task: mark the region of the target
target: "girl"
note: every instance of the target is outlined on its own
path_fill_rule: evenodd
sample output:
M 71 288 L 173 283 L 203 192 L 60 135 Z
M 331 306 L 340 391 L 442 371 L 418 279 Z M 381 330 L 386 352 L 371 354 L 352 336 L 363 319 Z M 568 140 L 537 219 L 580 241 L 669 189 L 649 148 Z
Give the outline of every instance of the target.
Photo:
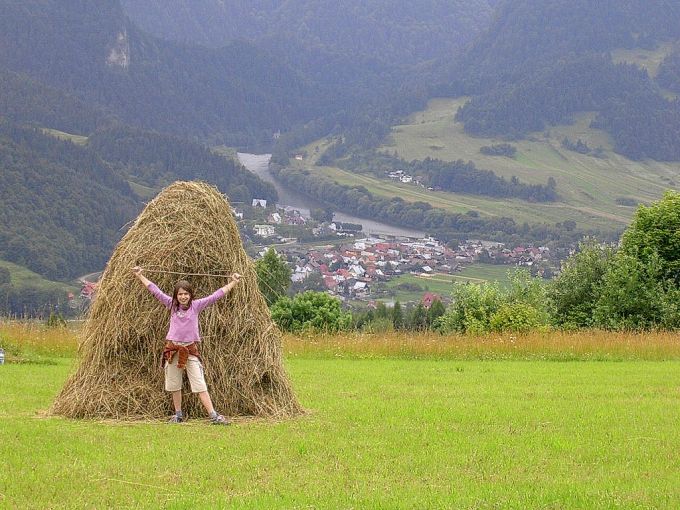
M 230 282 L 209 296 L 194 300 L 194 292 L 190 283 L 183 280 L 176 283 L 172 297 L 165 294 L 152 282 L 142 274 L 142 268 L 135 266 L 133 272 L 141 282 L 171 313 L 170 325 L 163 354 L 165 374 L 165 390 L 171 392 L 175 413 L 170 422 L 179 423 L 185 420 L 181 409 L 182 395 L 181 391 L 182 381 L 182 370 L 186 369 L 193 394 L 197 393 L 213 424 L 226 425 L 230 423 L 226 418 L 215 411 L 205 382 L 198 347 L 200 340 L 198 316 L 201 311 L 227 294 L 240 281 L 241 275 L 234 272 L 230 277 Z

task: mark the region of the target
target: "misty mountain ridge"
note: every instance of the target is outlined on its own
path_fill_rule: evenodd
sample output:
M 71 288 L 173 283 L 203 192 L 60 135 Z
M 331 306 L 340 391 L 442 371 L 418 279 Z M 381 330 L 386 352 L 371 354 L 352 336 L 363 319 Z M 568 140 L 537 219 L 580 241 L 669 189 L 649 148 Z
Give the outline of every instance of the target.
M 394 66 L 409 66 L 455 53 L 482 32 L 490 22 L 495 2 L 487 0 L 415 0 L 408 2 L 389 0 L 348 0 L 341 2 L 330 0 L 258 0 L 250 1 L 194 0 L 121 0 L 125 12 L 138 26 L 152 34 L 165 39 L 204 45 L 210 47 L 220 47 L 237 38 L 261 43 L 265 46 L 274 49 L 270 42 L 285 39 L 296 40 L 309 48 L 331 54 L 345 54 L 360 59 L 367 58 Z
M 515 0 L 503 3 L 490 29 L 462 56 L 450 65 L 449 77 L 438 90 L 448 94 L 474 96 L 456 117 L 465 123 L 467 133 L 475 135 L 521 137 L 532 131 L 539 131 L 550 125 L 570 123 L 574 113 L 591 110 L 598 114 L 592 126 L 604 129 L 614 138 L 616 151 L 632 159 L 680 160 L 680 103 L 669 91 L 677 90 L 680 86 L 673 78 L 679 76 L 677 50 L 666 57 L 659 67 L 658 76 L 638 67 L 639 62 L 612 57 L 613 53 L 624 54 L 621 50 L 652 50 L 678 43 L 680 39 L 680 4 L 658 0 L 600 1 L 590 0 L 566 1 Z

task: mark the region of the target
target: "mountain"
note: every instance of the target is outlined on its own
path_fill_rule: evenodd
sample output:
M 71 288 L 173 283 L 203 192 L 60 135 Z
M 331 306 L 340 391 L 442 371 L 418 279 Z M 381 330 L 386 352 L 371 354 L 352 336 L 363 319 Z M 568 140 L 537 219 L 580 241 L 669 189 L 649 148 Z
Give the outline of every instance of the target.
M 125 15 L 117 0 L 80 1 L 28 0 L 24 2 L 1 1 L 3 15 L 0 19 L 0 68 L 25 75 L 48 86 L 68 93 L 80 100 L 110 111 L 123 121 L 144 128 L 214 139 L 236 144 L 254 140 L 271 140 L 272 133 L 315 117 L 319 111 L 319 97 L 305 79 L 262 49 L 243 41 L 235 41 L 216 50 L 162 41 L 138 29 Z
M 381 138 L 398 117 L 425 106 L 425 91 L 438 71 L 435 59 L 456 55 L 490 23 L 494 0 L 416 0 L 404 3 L 391 0 L 373 0 L 369 2 L 354 0 L 339 2 L 327 0 L 227 0 L 121 0 L 125 11 L 132 21 L 146 31 L 164 39 L 219 48 L 236 40 L 248 41 L 309 81 L 313 89 L 306 97 L 306 106 L 318 114 L 314 121 L 290 127 L 277 144 L 286 150 L 331 133 L 342 133 L 367 145 Z
M 592 126 L 605 129 L 613 138 L 618 152 L 632 159 L 680 160 L 680 102 L 664 89 L 677 90 L 674 58 L 666 58 L 657 77 L 650 69 L 640 69 L 635 58 L 624 58 L 640 52 L 656 53 L 655 58 L 663 59 L 662 51 L 680 40 L 680 3 L 661 0 L 628 0 L 624 2 L 611 0 L 515 0 L 502 3 L 492 26 L 468 51 L 451 65 L 448 80 L 439 90 L 452 94 L 473 96 L 470 102 L 459 111 L 457 118 L 465 122 L 465 130 L 472 135 L 521 137 L 550 125 L 571 122 L 575 113 L 585 111 L 598 112 Z
M 493 1 L 485 0 L 414 0 L 406 3 L 393 0 L 346 0 L 341 2 L 327 0 L 122 0 L 123 7 L 130 18 L 143 29 L 165 39 L 218 47 L 225 45 L 236 39 L 258 41 L 292 39 L 302 43 L 309 49 L 320 49 L 332 54 L 343 54 L 361 60 L 368 58 L 374 61 L 397 66 L 409 66 L 455 53 L 480 33 L 491 21 Z
M 660 42 L 678 39 L 680 35 L 680 4 L 663 0 L 509 0 L 500 4 L 493 22 L 487 30 L 463 56 L 452 65 L 454 80 L 462 85 L 464 93 L 485 93 L 497 87 L 521 81 L 524 77 L 558 60 L 587 54 L 608 52 L 621 48 L 629 49 L 638 48 L 650 49 L 656 47 Z
M 140 205 L 127 182 L 96 154 L 77 145 L 48 136 L 36 129 L 20 127 L 6 121 L 0 121 L 0 177 L 4 190 L 0 197 L 0 258 L 26 267 L 41 275 L 54 279 L 67 279 L 103 267 L 113 246 L 121 234 L 120 228 L 137 214 Z

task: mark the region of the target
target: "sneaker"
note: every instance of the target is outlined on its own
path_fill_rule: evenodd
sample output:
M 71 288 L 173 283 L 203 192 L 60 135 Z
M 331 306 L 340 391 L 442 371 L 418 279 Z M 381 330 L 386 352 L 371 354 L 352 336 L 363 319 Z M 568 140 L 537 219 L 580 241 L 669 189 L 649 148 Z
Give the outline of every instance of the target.
M 182 415 L 174 414 L 168 421 L 168 423 L 180 423 L 184 421 L 184 419 Z
M 220 414 L 216 414 L 215 416 L 211 418 L 211 423 L 214 425 L 228 425 L 232 422 Z

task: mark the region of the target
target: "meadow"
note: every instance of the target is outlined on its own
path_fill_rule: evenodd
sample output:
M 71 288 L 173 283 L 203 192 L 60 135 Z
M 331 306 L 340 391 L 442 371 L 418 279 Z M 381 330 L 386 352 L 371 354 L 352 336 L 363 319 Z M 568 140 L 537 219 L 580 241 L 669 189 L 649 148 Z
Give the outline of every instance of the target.
M 386 287 L 395 293 L 385 300 L 391 302 L 398 300 L 402 303 L 409 302 L 420 302 L 425 290 L 443 296 L 449 296 L 455 283 L 472 283 L 497 282 L 501 288 L 509 286 L 508 266 L 480 263 L 476 263 L 465 267 L 461 272 L 452 275 L 438 273 L 418 275 L 410 274 L 401 275 L 391 279 L 386 283 Z M 417 285 L 420 289 L 406 287 L 402 284 Z
M 678 164 L 650 161 L 632 161 L 614 152 L 612 140 L 606 132 L 589 127 L 595 115 L 587 111 L 576 115 L 570 125 L 552 126 L 542 132 L 532 133 L 523 140 L 509 141 L 498 138 L 471 137 L 464 132 L 463 124 L 453 119 L 468 97 L 431 99 L 425 110 L 413 113 L 401 125 L 393 126 L 390 137 L 378 150 L 397 155 L 408 161 L 430 157 L 447 161 L 461 160 L 474 162 L 478 169 L 490 170 L 508 179 L 516 175 L 521 181 L 533 184 L 545 184 L 550 177 L 556 180 L 559 201 L 550 203 L 532 203 L 517 199 L 501 199 L 458 193 L 435 191 L 366 174 L 358 174 L 335 167 L 312 165 L 328 144 L 328 140 L 319 140 L 303 148 L 309 159 L 295 164 L 322 174 L 344 185 L 362 185 L 377 196 L 386 197 L 399 196 L 409 201 L 423 201 L 452 212 L 462 213 L 473 210 L 483 215 L 510 216 L 520 223 L 542 221 L 552 223 L 573 220 L 582 228 L 595 228 L 609 231 L 625 228 L 636 208 L 623 203 L 649 203 L 660 198 L 664 190 L 677 187 Z M 480 147 L 509 142 L 518 149 L 513 158 L 480 154 Z M 564 138 L 583 141 L 592 149 L 601 148 L 602 157 L 567 150 L 560 144 Z
M 351 335 L 284 337 L 286 365 L 297 393 L 308 412 L 303 418 L 279 422 L 239 419 L 229 428 L 216 428 L 199 416 L 178 427 L 159 422 L 77 421 L 48 416 L 50 404 L 76 362 L 75 329 L 49 330 L 30 324 L 0 323 L 0 343 L 11 348 L 13 362 L 0 366 L 0 508 L 414 508 L 680 508 L 680 472 L 677 452 L 680 445 L 680 342 L 676 335 L 661 333 L 642 335 L 597 332 L 532 334 L 527 336 L 447 337 L 432 334 Z
M 61 290 L 65 293 L 69 291 L 74 292 L 78 291 L 79 287 L 71 284 L 49 280 L 30 270 L 24 267 L 11 262 L 0 259 L 0 268 L 4 268 L 8 270 L 10 274 L 10 283 L 17 288 L 31 287 L 41 290 Z

